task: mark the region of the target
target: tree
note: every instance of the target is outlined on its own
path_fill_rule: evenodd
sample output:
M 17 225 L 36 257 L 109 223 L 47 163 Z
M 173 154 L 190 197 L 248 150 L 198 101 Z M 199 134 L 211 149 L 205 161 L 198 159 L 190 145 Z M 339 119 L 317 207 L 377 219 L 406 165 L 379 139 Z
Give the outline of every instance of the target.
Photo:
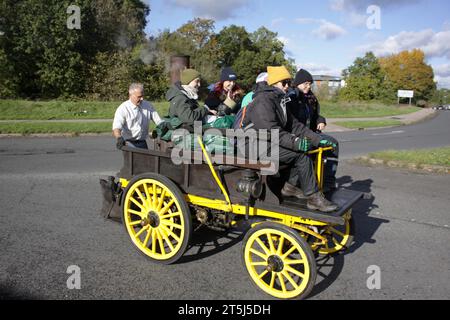
M 347 84 L 340 92 L 340 98 L 347 100 L 361 100 L 366 101 L 375 100 L 392 99 L 393 93 L 392 89 L 386 81 L 386 77 L 382 69 L 378 60 L 372 52 L 367 52 L 363 58 L 357 58 L 351 66 L 343 71 L 342 75 Z
M 218 47 L 221 53 L 220 66 L 224 67 L 233 65 L 240 53 L 249 50 L 254 51 L 252 42 L 249 34 L 244 27 L 240 27 L 235 25 L 231 25 L 231 26 L 223 28 L 217 36 L 217 41 Z
M 277 39 L 277 33 L 271 31 L 264 27 L 262 27 L 250 34 L 251 46 L 248 50 L 241 51 L 233 64 L 233 67 L 238 74 L 243 87 L 248 90 L 252 87 L 258 74 L 267 70 L 267 66 L 277 66 L 284 65 L 294 74 L 296 70 L 293 61 L 285 58 L 284 46 L 282 42 Z
M 403 51 L 398 54 L 379 59 L 381 67 L 386 75 L 389 82 L 395 92 L 398 90 L 414 90 L 416 101 L 421 100 L 428 100 L 432 98 L 436 89 L 436 84 L 434 81 L 434 73 L 432 67 L 425 62 L 425 53 L 417 48 L 411 51 Z
M 120 49 L 120 35 L 129 38 L 132 46 L 142 40 L 143 32 L 146 22 L 145 17 L 148 13 L 148 8 L 143 2 L 136 0 L 118 0 L 114 1 L 98 0 L 49 0 L 44 2 L 40 0 L 3 0 L 0 7 L 0 14 L 3 18 L 2 25 L 3 33 L 0 50 L 4 59 L 12 68 L 12 74 L 18 75 L 16 79 L 12 79 L 9 83 L 14 83 L 15 91 L 14 95 L 34 98 L 38 97 L 47 98 L 82 96 L 88 90 L 90 81 L 89 76 L 92 65 L 96 60 L 98 53 L 113 53 Z M 81 28 L 68 28 L 67 22 L 69 17 L 68 10 L 70 5 L 75 5 L 79 8 Z

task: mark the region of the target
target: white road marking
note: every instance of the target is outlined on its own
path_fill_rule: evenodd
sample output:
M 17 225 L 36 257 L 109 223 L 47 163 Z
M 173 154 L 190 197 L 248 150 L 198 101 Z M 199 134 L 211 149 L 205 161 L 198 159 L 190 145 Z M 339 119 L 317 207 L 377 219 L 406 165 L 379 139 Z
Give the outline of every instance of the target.
M 404 133 L 404 131 L 391 131 L 393 132 L 383 133 L 377 133 L 371 135 L 376 136 L 390 135 Z

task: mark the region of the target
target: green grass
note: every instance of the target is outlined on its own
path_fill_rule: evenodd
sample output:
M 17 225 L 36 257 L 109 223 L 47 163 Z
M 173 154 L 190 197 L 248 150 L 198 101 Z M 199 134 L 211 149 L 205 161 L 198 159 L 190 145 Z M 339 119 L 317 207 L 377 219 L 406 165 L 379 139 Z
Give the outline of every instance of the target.
M 0 100 L 0 120 L 55 120 L 78 119 L 113 119 L 116 109 L 123 102 L 74 101 L 63 101 L 59 100 L 43 101 L 11 100 Z M 165 102 L 152 102 L 160 115 L 163 116 L 167 115 L 169 104 Z
M 112 121 L 110 122 L 87 122 L 83 123 L 75 122 L 31 122 L 9 123 L 0 123 L 0 134 L 20 134 L 24 135 L 33 134 L 44 134 L 67 133 L 71 134 L 96 133 L 112 132 Z
M 411 163 L 419 166 L 422 165 L 429 165 L 450 166 L 450 147 L 445 147 L 441 148 L 409 150 L 407 151 L 399 150 L 390 150 L 378 152 L 370 153 L 369 156 L 371 158 L 380 159 L 386 161 L 398 161 L 407 164 Z
M 412 113 L 420 110 L 421 108 L 413 106 L 406 106 L 388 105 L 380 103 L 352 102 L 353 103 L 341 102 L 335 102 L 325 102 L 321 103 L 321 114 L 326 118 L 355 118 L 378 117 L 391 116 Z
M 352 129 L 367 128 L 385 127 L 390 126 L 397 126 L 402 125 L 402 122 L 397 120 L 393 120 L 387 119 L 389 120 L 385 120 L 363 121 L 340 121 L 333 123 L 336 124 L 336 125 Z
M 121 103 L 121 101 L 110 102 L 88 101 L 64 101 L 60 100 L 40 101 L 16 100 L 0 100 L 0 120 L 50 120 L 73 119 L 112 119 L 117 108 Z M 326 117 L 331 118 L 379 117 L 406 114 L 420 110 L 420 108 L 407 106 L 387 105 L 379 103 L 366 103 L 362 102 L 354 103 L 337 102 L 339 103 L 327 102 L 321 103 L 321 114 Z M 169 104 L 165 101 L 160 102 L 151 102 L 155 107 L 162 117 L 167 115 Z

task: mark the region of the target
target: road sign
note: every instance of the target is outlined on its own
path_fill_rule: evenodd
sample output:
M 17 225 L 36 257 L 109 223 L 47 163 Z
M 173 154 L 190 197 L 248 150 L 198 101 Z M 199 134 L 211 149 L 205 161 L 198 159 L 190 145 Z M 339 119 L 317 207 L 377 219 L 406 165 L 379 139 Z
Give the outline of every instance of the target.
M 410 90 L 398 90 L 398 97 L 401 98 L 413 98 L 414 96 L 414 91 Z

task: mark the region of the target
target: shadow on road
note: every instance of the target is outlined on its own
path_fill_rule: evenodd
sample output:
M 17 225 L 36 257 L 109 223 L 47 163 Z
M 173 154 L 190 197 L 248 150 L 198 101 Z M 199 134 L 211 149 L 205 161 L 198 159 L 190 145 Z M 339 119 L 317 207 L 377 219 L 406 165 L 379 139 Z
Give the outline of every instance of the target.
M 230 230 L 219 232 L 203 227 L 199 231 L 194 233 L 188 248 L 184 256 L 175 264 L 181 264 L 199 260 L 206 258 L 219 253 L 232 247 L 238 243 L 241 242 L 245 235 L 245 232 L 239 228 L 234 228 Z
M 374 203 L 376 199 L 374 195 L 368 196 L 371 192 L 373 180 L 369 179 L 359 181 L 355 181 L 349 176 L 343 176 L 337 180 L 339 187 L 362 192 L 366 194 L 364 198 L 359 200 L 353 207 L 352 216 L 355 221 L 355 227 L 356 231 L 353 243 L 347 251 L 327 256 L 322 256 L 316 259 L 317 267 L 318 279 L 323 279 L 317 283 L 308 298 L 314 297 L 324 291 L 335 282 L 344 268 L 345 260 L 345 256 L 354 252 L 367 243 L 372 244 L 376 243 L 374 236 L 383 223 L 389 223 L 389 220 L 371 217 L 370 214 L 372 210 L 379 207 Z

